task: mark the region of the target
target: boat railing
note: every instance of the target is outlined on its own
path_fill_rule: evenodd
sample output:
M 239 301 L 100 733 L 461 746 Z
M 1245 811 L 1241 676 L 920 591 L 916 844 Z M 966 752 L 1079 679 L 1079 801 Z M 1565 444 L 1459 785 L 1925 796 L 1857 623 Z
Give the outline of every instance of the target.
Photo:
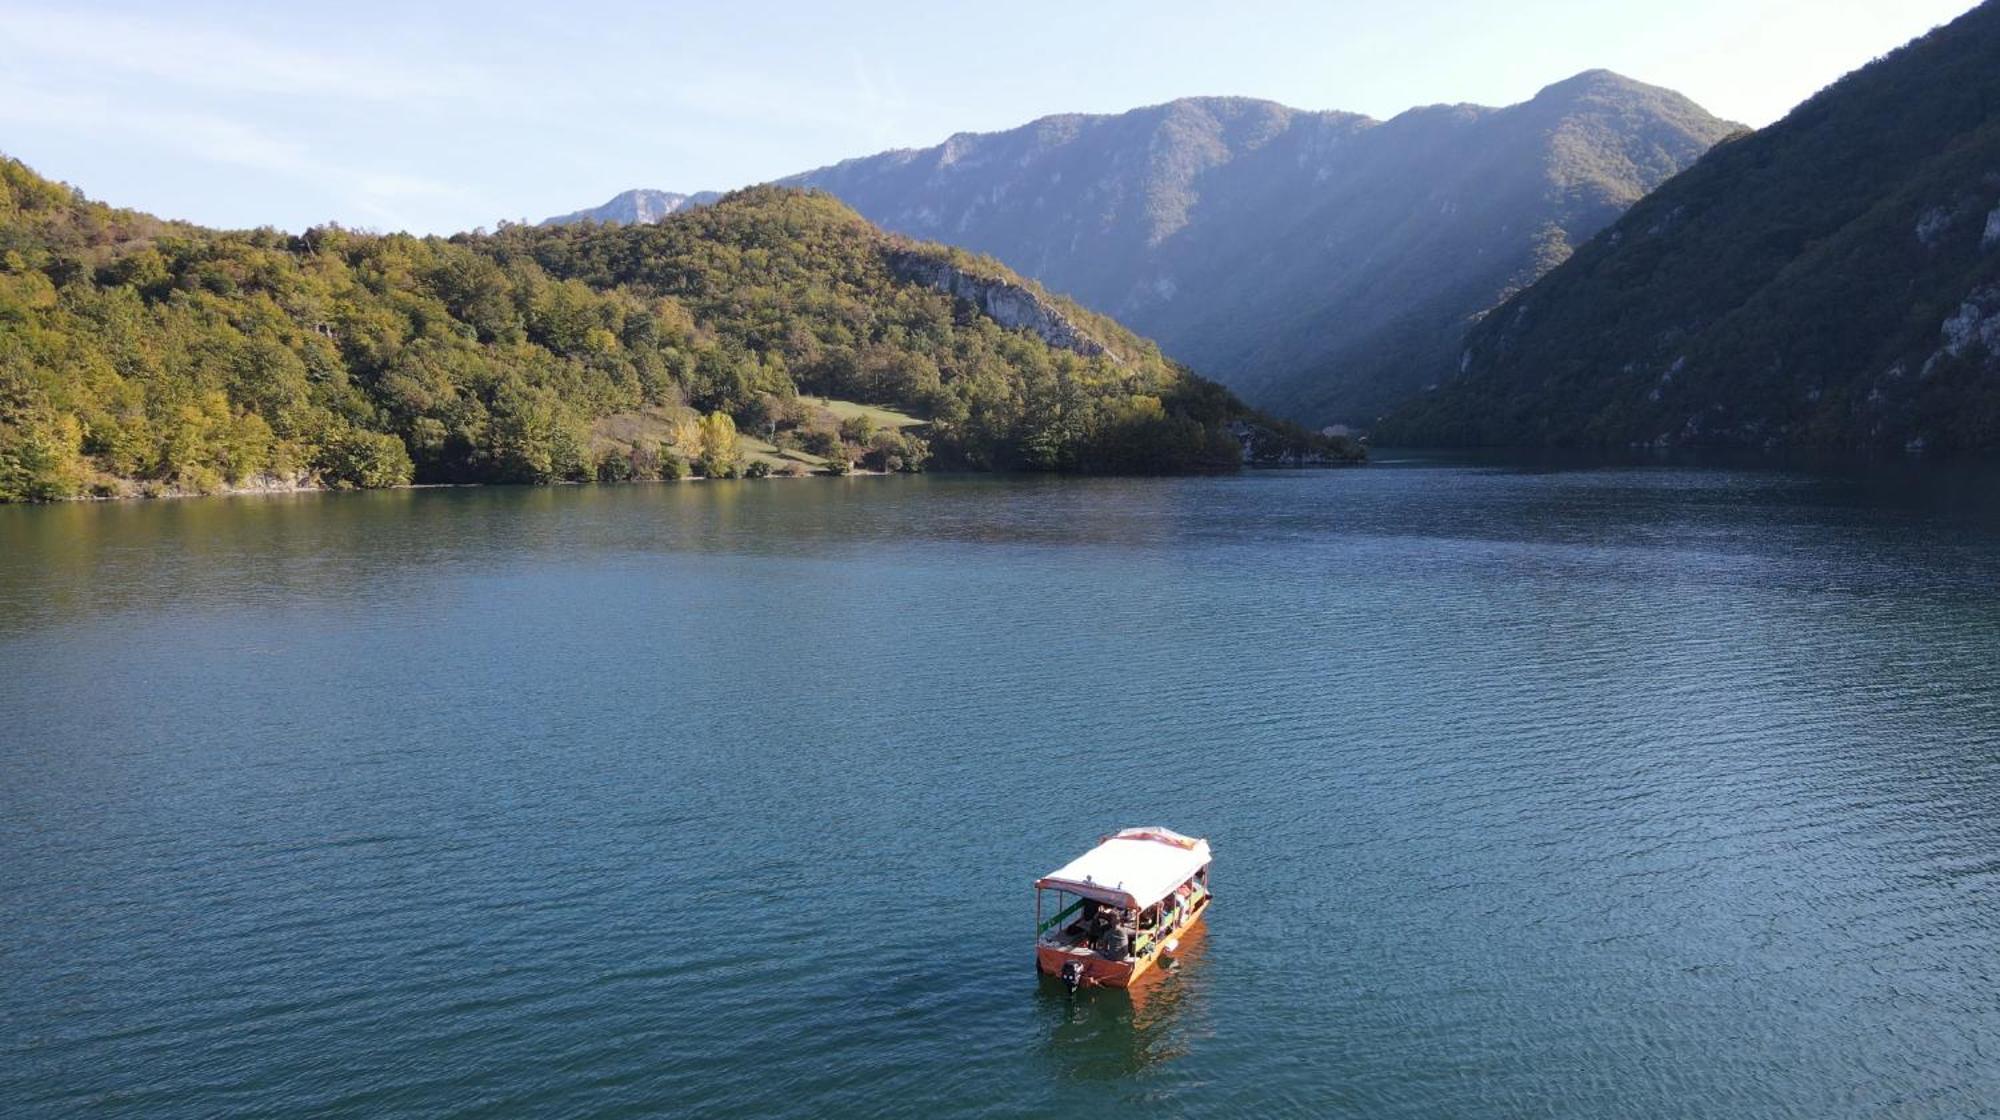
M 1206 902 L 1207 894 L 1206 890 L 1199 890 L 1189 897 L 1188 901 L 1177 909 L 1172 924 L 1157 925 L 1152 930 L 1139 933 L 1133 940 L 1132 955 L 1141 958 L 1158 942 L 1172 936 L 1187 925 L 1188 920 Z
M 1069 917 L 1080 910 L 1085 899 L 1080 897 L 1053 916 L 1041 922 L 1038 927 L 1038 937 L 1046 935 L 1049 930 L 1060 927 Z
M 1187 918 L 1205 902 L 1209 892 L 1198 887 L 1185 904 L 1178 908 L 1173 923 L 1146 931 L 1135 931 L 1130 950 L 1133 956 L 1143 956 L 1161 939 L 1171 936 L 1186 923 Z M 1037 931 L 1038 938 L 1045 938 L 1050 931 L 1061 927 L 1068 919 L 1079 911 L 1086 899 L 1079 897 L 1054 915 L 1040 922 Z
M 1136 958 L 1145 956 L 1155 943 L 1173 931 L 1169 929 L 1156 929 L 1142 933 L 1135 937 L 1132 943 L 1131 955 Z

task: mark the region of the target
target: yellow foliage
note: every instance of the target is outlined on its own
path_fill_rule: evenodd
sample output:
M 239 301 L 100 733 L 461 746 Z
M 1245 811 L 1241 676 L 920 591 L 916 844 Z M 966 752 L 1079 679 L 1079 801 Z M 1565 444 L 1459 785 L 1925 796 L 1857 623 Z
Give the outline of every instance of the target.
M 668 431 L 668 441 L 683 453 L 692 456 L 700 454 L 703 445 L 702 438 L 703 430 L 699 414 L 690 409 L 681 409 L 670 423 Z
M 739 435 L 733 419 L 728 413 L 717 411 L 711 413 L 700 422 L 700 459 L 711 476 L 728 473 L 736 468 L 740 459 Z

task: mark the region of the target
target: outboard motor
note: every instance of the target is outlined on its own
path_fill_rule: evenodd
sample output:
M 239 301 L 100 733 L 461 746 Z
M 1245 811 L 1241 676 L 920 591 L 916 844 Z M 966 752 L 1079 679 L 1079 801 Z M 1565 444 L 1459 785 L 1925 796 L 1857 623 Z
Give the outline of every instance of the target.
M 1070 993 L 1074 994 L 1082 984 L 1085 976 L 1085 968 L 1082 962 L 1073 960 L 1063 963 L 1060 972 L 1060 978 Z

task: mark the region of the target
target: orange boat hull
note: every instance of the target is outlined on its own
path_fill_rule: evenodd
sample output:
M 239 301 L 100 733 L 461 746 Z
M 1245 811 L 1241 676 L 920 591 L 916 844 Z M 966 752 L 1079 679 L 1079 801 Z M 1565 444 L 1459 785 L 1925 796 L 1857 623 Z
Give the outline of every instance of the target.
M 1082 963 L 1084 970 L 1082 986 L 1094 986 L 1128 988 L 1152 970 L 1165 953 L 1167 941 L 1186 937 L 1193 933 L 1203 920 L 1210 900 L 1204 897 L 1183 923 L 1165 937 L 1159 939 L 1148 953 L 1129 960 L 1117 961 L 1107 959 L 1087 950 L 1069 950 L 1042 944 L 1037 944 L 1037 967 L 1039 972 L 1053 976 L 1060 976 L 1064 964 L 1074 962 Z

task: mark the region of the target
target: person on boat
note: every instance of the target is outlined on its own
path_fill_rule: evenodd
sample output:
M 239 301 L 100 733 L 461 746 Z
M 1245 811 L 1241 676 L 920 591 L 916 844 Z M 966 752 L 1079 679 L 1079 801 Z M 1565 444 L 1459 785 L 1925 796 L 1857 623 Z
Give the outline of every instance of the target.
M 1130 933 L 1123 922 L 1111 924 L 1098 941 L 1096 946 L 1101 953 L 1113 959 L 1121 959 L 1128 954 L 1132 941 Z
M 1079 901 L 1076 921 L 1070 927 L 1072 931 L 1080 932 L 1086 937 L 1094 935 L 1100 918 L 1100 904 L 1091 899 L 1086 898 Z
M 1095 901 L 1086 899 L 1080 914 L 1080 939 L 1087 944 L 1099 940 L 1116 922 L 1115 911 L 1110 907 Z

